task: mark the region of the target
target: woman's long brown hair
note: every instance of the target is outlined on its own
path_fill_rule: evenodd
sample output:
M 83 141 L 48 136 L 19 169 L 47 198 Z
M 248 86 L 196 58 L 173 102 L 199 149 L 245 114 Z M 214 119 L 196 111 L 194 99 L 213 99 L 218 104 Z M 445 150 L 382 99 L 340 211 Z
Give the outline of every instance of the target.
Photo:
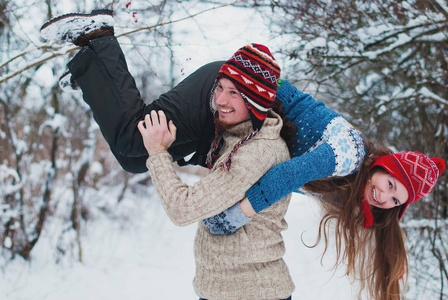
M 335 221 L 336 262 L 334 268 L 346 263 L 346 275 L 350 275 L 352 279 L 359 280 L 360 284 L 360 296 L 363 290 L 367 291 L 369 298 L 377 300 L 399 300 L 401 296 L 401 284 L 406 282 L 402 279 L 407 277 L 407 270 L 408 266 L 404 235 L 399 225 L 399 217 L 400 207 L 389 209 L 380 209 L 373 207 L 372 211 L 374 218 L 373 226 L 369 228 L 363 228 L 364 217 L 361 208 L 365 182 L 374 171 L 368 172 L 376 157 L 393 153 L 386 147 L 376 147 L 370 142 L 366 140 L 367 154 L 356 174 L 344 177 L 336 177 L 314 181 L 305 185 L 304 190 L 313 194 L 317 194 L 324 211 L 324 215 L 320 223 L 318 236 L 316 244 L 323 238 L 325 242 L 324 255 L 327 250 L 331 221 Z
M 280 135 L 286 143 L 291 157 L 293 156 L 293 146 L 295 142 L 295 136 L 297 132 L 297 126 L 287 119 L 285 114 L 283 111 L 281 102 L 277 99 L 275 99 L 274 104 L 272 110 L 278 114 L 281 118 L 283 122 L 283 125 L 281 130 Z

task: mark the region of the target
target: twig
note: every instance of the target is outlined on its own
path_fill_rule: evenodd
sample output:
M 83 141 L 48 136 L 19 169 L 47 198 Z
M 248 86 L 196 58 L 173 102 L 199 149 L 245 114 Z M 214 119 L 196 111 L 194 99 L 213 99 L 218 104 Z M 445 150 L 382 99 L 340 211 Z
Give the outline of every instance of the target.
M 189 16 L 179 19 L 162 23 L 157 24 L 152 26 L 144 27 L 140 28 L 117 35 L 117 39 L 119 37 L 130 35 L 141 31 L 154 29 L 155 28 L 164 26 L 180 22 L 214 10 L 233 5 L 239 2 L 241 0 L 236 0 L 231 3 L 218 6 L 210 8 Z M 69 49 L 63 53 L 55 53 L 50 56 L 43 59 L 35 62 L 31 64 L 20 70 L 14 72 L 0 79 L 0 84 L 1 84 L 21 74 L 26 71 L 47 61 L 52 59 L 69 53 L 79 49 L 79 47 L 75 47 Z M 23 52 L 0 66 L 0 70 L 2 68 L 16 59 L 25 55 L 29 52 Z
M 119 35 L 116 37 L 119 37 L 127 35 L 146 30 L 150 30 L 155 28 L 164 26 L 177 23 L 188 19 L 193 18 L 202 14 L 208 12 L 225 7 L 234 5 L 235 4 L 239 2 L 241 0 L 237 0 L 229 4 L 225 4 L 223 5 L 210 8 L 189 16 L 175 20 L 162 23 L 146 27 L 139 28 Z

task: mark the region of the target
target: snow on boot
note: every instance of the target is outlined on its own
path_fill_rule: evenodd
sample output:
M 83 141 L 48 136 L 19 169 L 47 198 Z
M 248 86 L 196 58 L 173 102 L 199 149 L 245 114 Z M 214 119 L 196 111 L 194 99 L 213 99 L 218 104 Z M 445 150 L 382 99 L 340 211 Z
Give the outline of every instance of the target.
M 47 40 L 60 40 L 69 42 L 77 45 L 84 46 L 79 43 L 78 39 L 82 36 L 87 36 L 95 32 L 102 33 L 103 28 L 108 30 L 106 35 L 110 35 L 110 30 L 113 36 L 113 30 L 114 20 L 112 15 L 114 11 L 106 9 L 101 9 L 99 10 L 93 10 L 90 14 L 76 13 L 72 13 L 59 16 L 48 21 L 41 27 L 40 32 L 42 37 Z
M 77 92 L 82 90 L 76 81 L 72 79 L 72 76 L 70 72 L 68 71 L 62 75 L 59 80 L 59 85 L 62 90 L 66 92 Z

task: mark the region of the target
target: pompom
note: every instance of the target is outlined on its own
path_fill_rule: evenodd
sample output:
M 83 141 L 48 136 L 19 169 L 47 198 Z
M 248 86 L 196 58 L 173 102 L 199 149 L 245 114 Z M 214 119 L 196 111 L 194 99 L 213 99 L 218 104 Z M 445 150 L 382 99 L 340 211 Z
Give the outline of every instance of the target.
M 442 174 L 445 169 L 446 165 L 445 161 L 443 159 L 439 158 L 431 158 L 431 159 L 437 166 L 439 170 L 439 175 Z

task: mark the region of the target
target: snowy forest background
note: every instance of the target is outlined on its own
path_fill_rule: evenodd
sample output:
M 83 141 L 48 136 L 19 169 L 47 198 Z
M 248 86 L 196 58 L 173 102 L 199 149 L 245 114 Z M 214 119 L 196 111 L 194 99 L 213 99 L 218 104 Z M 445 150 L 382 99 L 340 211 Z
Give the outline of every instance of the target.
M 116 11 L 116 32 L 143 98 L 149 102 L 207 62 L 228 59 L 232 53 L 244 44 L 256 42 L 268 45 L 282 68 L 282 76 L 340 113 L 374 141 L 398 151 L 414 150 L 448 161 L 448 3 L 442 0 L 374 0 L 366 1 L 296 0 L 184 1 L 166 0 L 112 1 L 102 0 L 62 1 L 44 0 L 0 0 L 0 271 L 0 299 L 88 299 L 67 296 L 51 298 L 50 293 L 37 293 L 46 276 L 31 281 L 26 272 L 38 274 L 36 267 L 52 266 L 55 275 L 62 267 L 73 271 L 77 264 L 100 264 L 111 248 L 116 255 L 108 264 L 119 264 L 129 253 L 125 251 L 146 246 L 155 250 L 144 255 L 162 257 L 168 253 L 173 262 L 187 254 L 167 250 L 176 242 L 168 239 L 151 241 L 135 232 L 148 218 L 162 235 L 177 238 L 183 234 L 194 235 L 194 228 L 172 228 L 159 207 L 148 174 L 133 175 L 122 170 L 113 158 L 80 94 L 62 92 L 57 81 L 65 71 L 65 65 L 79 48 L 64 43 L 43 41 L 39 36 L 39 27 L 52 16 L 75 11 L 87 12 L 94 8 L 108 7 Z M 408 237 L 410 274 L 407 298 L 412 299 L 448 299 L 448 230 L 448 202 L 447 171 L 431 194 L 408 209 L 401 223 Z M 197 168 L 179 168 L 185 180 L 195 181 L 204 171 Z M 302 219 L 292 221 L 297 244 L 308 220 L 304 214 Z M 144 266 L 138 271 L 116 267 L 130 278 L 145 281 Z M 136 238 L 123 240 L 117 235 L 105 238 L 108 225 Z M 175 281 L 178 264 L 173 264 L 167 276 Z M 85 254 L 95 247 L 102 254 L 93 258 Z M 193 258 L 187 255 L 185 269 L 193 269 Z M 180 285 L 191 286 L 189 282 L 167 284 L 166 290 Z M 287 246 L 289 253 L 296 251 L 295 246 Z M 122 249 L 118 241 L 126 242 L 127 248 Z M 296 282 L 300 291 L 304 282 Z M 295 209 L 301 199 L 290 208 Z M 141 298 L 155 299 L 150 295 Z

